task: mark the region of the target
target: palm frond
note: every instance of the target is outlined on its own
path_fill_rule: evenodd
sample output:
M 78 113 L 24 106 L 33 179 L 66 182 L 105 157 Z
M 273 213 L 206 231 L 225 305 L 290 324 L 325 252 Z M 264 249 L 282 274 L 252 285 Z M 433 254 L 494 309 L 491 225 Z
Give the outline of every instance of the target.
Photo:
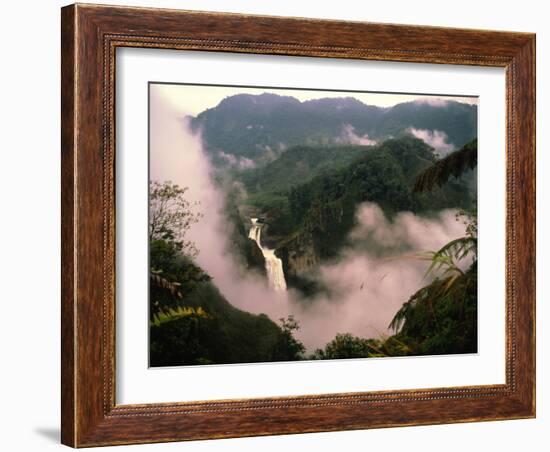
M 170 294 L 176 297 L 181 298 L 183 297 L 180 291 L 181 284 L 177 282 L 173 282 L 168 280 L 160 275 L 161 272 L 152 270 L 150 274 L 151 285 L 152 285 L 158 288 L 164 289 L 170 292 Z
M 459 177 L 468 169 L 474 169 L 477 165 L 477 140 L 472 141 L 461 148 L 461 149 L 450 154 L 446 157 L 436 162 L 431 166 L 422 172 L 416 179 L 413 191 L 418 193 L 432 190 L 436 185 L 441 186 L 447 182 L 451 176 Z
M 457 260 L 461 260 L 469 254 L 477 252 L 477 237 L 466 236 L 455 239 L 449 242 L 440 249 L 434 254 L 439 255 L 450 255 L 454 256 Z
M 155 315 L 151 323 L 153 325 L 158 326 L 172 321 L 181 319 L 185 317 L 200 318 L 207 319 L 211 318 L 209 314 L 200 306 L 198 308 L 181 306 L 176 308 L 171 308 L 165 309 Z
M 417 306 L 422 303 L 426 303 L 429 308 L 440 299 L 448 295 L 460 286 L 465 277 L 465 273 L 459 268 L 456 262 L 462 259 L 471 253 L 475 253 L 477 248 L 477 239 L 474 237 L 467 236 L 453 240 L 445 245 L 437 251 L 418 253 L 411 257 L 418 259 L 431 261 L 424 277 L 437 273 L 437 277 L 428 285 L 420 289 L 414 294 L 409 299 L 400 309 L 395 315 L 389 325 L 390 329 L 397 333 L 401 330 L 403 326 L 412 316 Z
M 431 284 L 420 289 L 414 294 L 409 299 L 406 303 L 404 303 L 394 316 L 388 327 L 396 333 L 400 331 L 408 319 L 412 318 L 417 307 L 422 304 L 429 306 L 433 305 L 436 301 L 447 294 L 453 287 L 457 280 L 463 277 L 463 274 L 455 274 L 441 279 L 439 278 L 435 279 Z

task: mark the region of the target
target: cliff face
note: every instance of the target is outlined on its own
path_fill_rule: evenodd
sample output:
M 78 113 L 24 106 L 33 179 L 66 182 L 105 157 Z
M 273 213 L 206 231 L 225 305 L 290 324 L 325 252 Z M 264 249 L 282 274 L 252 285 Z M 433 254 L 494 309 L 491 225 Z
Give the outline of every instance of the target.
M 265 259 L 256 242 L 248 237 L 248 231 L 244 223 L 244 219 L 236 206 L 228 200 L 225 213 L 229 224 L 233 225 L 230 237 L 232 249 L 235 255 L 243 258 L 243 263 L 247 269 L 256 271 L 264 275 L 266 274 L 265 265 Z
M 283 270 L 287 278 L 291 280 L 296 277 L 302 277 L 309 272 L 313 270 L 320 264 L 320 260 L 316 252 L 312 236 L 306 233 L 301 233 L 284 243 L 284 245 L 277 249 L 275 253 L 282 261 L 283 265 Z
M 290 237 L 278 245 L 276 254 L 283 262 L 283 269 L 290 282 L 295 278 L 306 278 L 313 272 L 317 271 L 322 260 L 334 256 L 341 245 L 353 221 L 353 205 L 347 206 L 339 200 L 332 203 L 316 206 L 310 210 L 304 220 L 303 226 Z M 327 241 L 331 242 L 331 246 L 327 246 Z
M 322 293 L 328 293 L 328 288 L 323 285 L 318 277 L 318 272 L 321 260 L 311 232 L 303 231 L 284 243 L 275 253 L 282 261 L 287 286 L 299 290 L 305 299 L 314 297 Z

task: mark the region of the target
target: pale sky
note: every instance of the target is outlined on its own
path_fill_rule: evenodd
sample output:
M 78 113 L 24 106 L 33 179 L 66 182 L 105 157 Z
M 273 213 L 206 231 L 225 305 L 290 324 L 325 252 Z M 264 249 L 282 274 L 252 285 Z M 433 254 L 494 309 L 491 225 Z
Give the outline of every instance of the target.
M 207 109 L 217 106 L 224 98 L 238 94 L 256 94 L 269 93 L 294 97 L 301 101 L 323 98 L 353 97 L 366 104 L 382 107 L 390 107 L 402 102 L 421 101 L 437 104 L 450 100 L 471 104 L 477 104 L 478 97 L 464 97 L 433 95 L 395 94 L 364 92 L 328 91 L 297 89 L 284 89 L 237 87 L 191 85 L 163 84 L 152 84 L 151 89 L 157 90 L 180 111 L 190 115 L 195 116 Z

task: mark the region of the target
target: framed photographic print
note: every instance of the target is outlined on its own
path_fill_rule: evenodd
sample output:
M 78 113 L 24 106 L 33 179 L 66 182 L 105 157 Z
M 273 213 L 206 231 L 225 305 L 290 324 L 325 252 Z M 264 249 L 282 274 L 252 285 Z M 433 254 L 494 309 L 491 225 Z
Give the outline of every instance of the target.
M 535 417 L 535 38 L 532 34 L 75 4 L 62 9 L 62 443 L 78 447 Z

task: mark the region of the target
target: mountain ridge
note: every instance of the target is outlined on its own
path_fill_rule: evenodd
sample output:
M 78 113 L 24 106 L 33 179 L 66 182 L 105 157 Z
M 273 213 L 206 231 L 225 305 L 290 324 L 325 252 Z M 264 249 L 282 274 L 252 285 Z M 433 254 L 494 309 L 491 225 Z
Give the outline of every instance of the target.
M 411 133 L 412 129 L 424 131 L 427 136 L 435 131 L 441 132 L 448 145 L 458 149 L 477 136 L 477 106 L 450 100 L 434 102 L 426 101 L 403 102 L 391 107 L 380 107 L 366 104 L 352 96 L 319 98 L 301 101 L 291 96 L 282 96 L 271 93 L 255 94 L 240 94 L 224 98 L 217 106 L 206 110 L 194 117 L 189 117 L 192 131 L 201 131 L 206 150 L 215 157 L 220 154 L 231 154 L 236 157 L 250 159 L 258 165 L 270 161 L 290 147 L 298 145 L 372 144 Z M 224 164 L 224 159 L 214 160 L 214 164 Z

